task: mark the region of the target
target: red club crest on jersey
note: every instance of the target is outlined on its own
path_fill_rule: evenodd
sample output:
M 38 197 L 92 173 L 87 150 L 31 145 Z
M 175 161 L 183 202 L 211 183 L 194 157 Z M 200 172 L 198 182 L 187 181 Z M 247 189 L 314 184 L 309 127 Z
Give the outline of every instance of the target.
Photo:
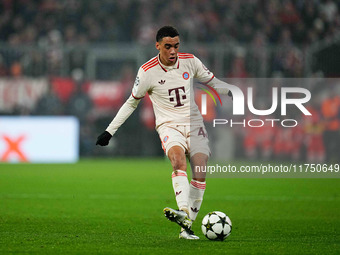
M 169 137 L 167 136 L 165 136 L 163 140 L 164 144 L 165 143 L 167 142 Z
M 183 75 L 182 75 L 185 80 L 189 79 L 189 73 L 188 72 L 184 72 Z

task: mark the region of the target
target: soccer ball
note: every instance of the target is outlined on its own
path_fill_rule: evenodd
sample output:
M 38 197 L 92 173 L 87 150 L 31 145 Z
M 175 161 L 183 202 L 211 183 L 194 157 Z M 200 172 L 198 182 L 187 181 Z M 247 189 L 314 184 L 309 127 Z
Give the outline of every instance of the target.
M 201 226 L 203 234 L 209 239 L 212 240 L 218 240 L 222 241 L 227 238 L 230 234 L 232 229 L 232 224 L 230 219 L 225 213 L 218 211 L 214 211 L 209 213 L 203 218 L 202 222 L 202 226 Z

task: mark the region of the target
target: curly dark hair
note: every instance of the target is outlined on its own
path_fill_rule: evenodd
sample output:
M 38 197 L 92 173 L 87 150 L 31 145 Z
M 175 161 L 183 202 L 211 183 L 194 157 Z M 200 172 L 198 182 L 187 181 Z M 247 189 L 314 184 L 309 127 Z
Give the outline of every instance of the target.
M 165 37 L 174 37 L 179 36 L 177 29 L 171 26 L 162 26 L 158 31 L 156 37 L 156 41 L 159 42 Z

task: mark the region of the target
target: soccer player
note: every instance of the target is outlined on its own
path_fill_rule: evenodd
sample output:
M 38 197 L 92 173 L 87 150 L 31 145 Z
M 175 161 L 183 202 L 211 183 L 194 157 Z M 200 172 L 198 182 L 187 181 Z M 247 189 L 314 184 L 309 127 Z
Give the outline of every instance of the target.
M 228 88 L 219 86 L 215 85 L 226 84 L 214 77 L 213 73 L 208 70 L 197 57 L 188 53 L 179 53 L 180 40 L 178 31 L 174 27 L 164 26 L 158 30 L 156 37 L 156 47 L 160 54 L 151 59 L 140 67 L 130 96 L 120 109 L 115 117 L 104 132 L 98 136 L 97 145 L 106 146 L 111 138 L 120 127 L 136 108 L 142 98 L 148 93 L 152 102 L 156 121 L 156 129 L 160 137 L 164 151 L 170 160 L 173 169 L 172 174 L 172 182 L 177 204 L 179 209 L 175 210 L 167 207 L 163 210 L 166 217 L 182 227 L 178 238 L 191 239 L 200 239 L 194 233 L 191 228 L 192 223 L 196 218 L 201 206 L 206 185 L 205 178 L 205 172 L 201 171 L 202 167 L 206 167 L 210 152 L 207 134 L 203 123 L 203 119 L 194 100 L 193 89 L 191 79 L 196 78 L 201 82 L 216 88 L 218 93 L 232 95 Z M 192 173 L 192 179 L 189 184 L 187 173 L 187 157 L 190 162 Z

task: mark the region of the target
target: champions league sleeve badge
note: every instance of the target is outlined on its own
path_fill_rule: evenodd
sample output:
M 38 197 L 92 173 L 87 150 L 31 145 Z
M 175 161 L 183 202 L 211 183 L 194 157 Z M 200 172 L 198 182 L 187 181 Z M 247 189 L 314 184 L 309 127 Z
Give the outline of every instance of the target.
M 140 81 L 139 77 L 137 76 L 135 80 L 134 85 L 136 87 L 139 85 Z

